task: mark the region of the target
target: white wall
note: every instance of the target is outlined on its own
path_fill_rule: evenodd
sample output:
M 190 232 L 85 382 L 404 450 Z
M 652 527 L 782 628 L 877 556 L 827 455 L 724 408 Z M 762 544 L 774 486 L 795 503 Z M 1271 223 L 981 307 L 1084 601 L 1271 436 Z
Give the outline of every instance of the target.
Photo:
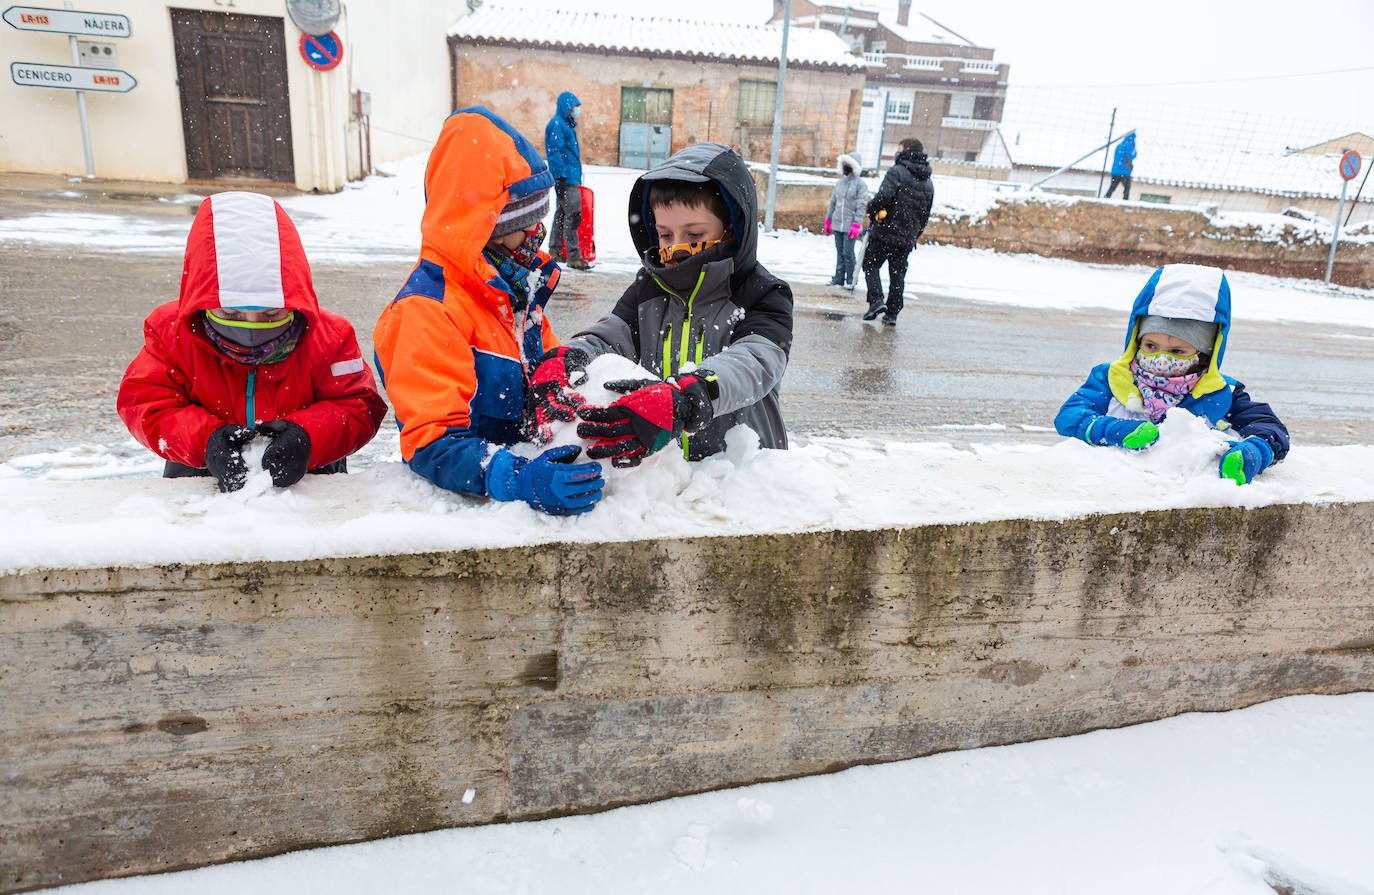
M 133 27 L 130 38 L 115 40 L 120 67 L 138 79 L 138 86 L 126 94 L 86 93 L 95 171 L 97 178 L 181 182 L 187 178 L 186 158 L 170 11 L 170 7 L 283 18 L 296 185 L 300 189 L 336 190 L 359 172 L 357 123 L 350 121 L 350 87 L 357 84 L 373 94 L 372 149 L 374 163 L 427 151 L 449 109 L 449 70 L 445 32 L 468 9 L 464 1 L 364 0 L 347 4 L 335 29 L 344 43 L 344 60 L 333 72 L 319 72 L 307 65 L 297 49 L 301 34 L 286 14 L 283 0 L 179 0 L 174 4 L 152 0 L 75 0 L 78 10 L 127 14 Z M 0 23 L 0 170 L 72 175 L 85 173 L 76 97 L 73 91 L 17 86 L 7 76 L 10 61 L 71 65 L 68 39 L 62 35 L 19 30 Z M 42 5 L 61 8 L 54 0 Z

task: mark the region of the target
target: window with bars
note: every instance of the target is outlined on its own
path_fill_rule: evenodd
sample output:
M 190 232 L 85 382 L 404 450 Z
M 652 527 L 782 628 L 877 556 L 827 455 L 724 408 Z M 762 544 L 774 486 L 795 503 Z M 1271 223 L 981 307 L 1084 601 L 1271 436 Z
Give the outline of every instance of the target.
M 912 119 L 915 91 L 911 90 L 894 89 L 889 93 L 887 109 L 887 122 L 895 124 L 910 124 Z
M 774 117 L 777 87 L 776 83 L 772 82 L 742 80 L 738 84 L 738 116 L 740 124 L 746 126 L 772 126 Z
M 672 89 L 633 87 L 621 87 L 621 122 L 666 125 L 672 124 L 673 93 Z

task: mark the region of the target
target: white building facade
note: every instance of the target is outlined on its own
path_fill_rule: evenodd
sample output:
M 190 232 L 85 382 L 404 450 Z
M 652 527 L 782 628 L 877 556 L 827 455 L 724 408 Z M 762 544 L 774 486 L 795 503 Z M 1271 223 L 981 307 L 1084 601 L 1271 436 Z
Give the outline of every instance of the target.
M 125 92 L 84 91 L 93 176 L 103 179 L 279 185 L 305 190 L 334 191 L 369 171 L 369 165 L 427 151 L 450 109 L 446 28 L 469 11 L 465 0 L 361 0 L 352 4 L 293 0 L 295 20 L 283 0 L 182 0 L 174 5 L 153 0 L 74 0 L 73 5 L 99 19 L 128 22 L 127 34 L 117 25 L 79 39 L 83 68 L 95 65 L 108 72 L 96 84 L 133 77 L 137 85 Z M 68 35 L 41 29 L 43 12 L 25 20 L 12 10 L 0 28 L 0 55 L 10 76 L 0 83 L 0 171 L 72 175 L 88 173 L 76 91 L 64 87 L 28 86 L 46 80 L 61 84 L 61 67 L 74 66 Z M 306 35 L 295 19 L 314 30 L 328 23 L 324 39 Z

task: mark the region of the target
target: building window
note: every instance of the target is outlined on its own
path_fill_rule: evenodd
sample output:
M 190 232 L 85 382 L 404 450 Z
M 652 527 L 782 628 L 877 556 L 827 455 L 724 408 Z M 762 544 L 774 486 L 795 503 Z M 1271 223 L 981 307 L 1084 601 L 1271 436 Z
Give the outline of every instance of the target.
M 777 86 L 776 82 L 750 81 L 741 80 L 738 84 L 738 116 L 740 124 L 746 126 L 769 126 L 773 124 Z
M 947 117 L 970 118 L 974 117 L 975 98 L 973 94 L 958 93 L 950 95 L 949 107 L 947 113 Z
M 672 125 L 673 90 L 667 89 L 633 87 L 621 87 L 621 122 L 666 125 Z
M 914 90 L 893 89 L 889 94 L 887 108 L 887 122 L 894 124 L 910 124 L 912 120 L 912 112 L 915 94 Z
M 997 99 L 995 96 L 977 96 L 974 103 L 973 114 L 974 118 L 986 120 L 992 120 L 996 118 L 995 111 Z

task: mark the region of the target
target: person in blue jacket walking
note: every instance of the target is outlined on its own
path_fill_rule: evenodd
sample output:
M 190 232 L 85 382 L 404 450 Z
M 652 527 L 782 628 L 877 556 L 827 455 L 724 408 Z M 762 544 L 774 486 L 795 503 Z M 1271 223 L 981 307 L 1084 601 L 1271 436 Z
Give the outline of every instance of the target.
M 1055 419 L 1056 430 L 1064 436 L 1082 439 L 1092 445 L 1112 445 L 1132 450 L 1145 450 L 1159 439 L 1158 424 L 1173 407 L 1203 417 L 1217 430 L 1236 434 L 1219 460 L 1219 475 L 1243 485 L 1286 456 L 1290 443 L 1287 429 L 1268 405 L 1252 400 L 1242 383 L 1220 372 L 1231 320 L 1230 286 L 1220 269 L 1190 264 L 1172 264 L 1156 269 L 1136 299 L 1129 320 L 1124 352 L 1117 360 L 1094 367 L 1083 385 L 1063 404 Z
M 555 179 L 555 196 L 556 206 L 550 241 L 550 252 L 559 260 L 566 260 L 569 267 L 580 270 L 590 269 L 591 265 L 582 258 L 578 240 L 578 231 L 582 216 L 581 190 L 582 172 L 579 141 L 576 130 L 581 102 L 571 91 L 564 91 L 558 96 L 555 114 L 545 127 L 545 153 L 548 167 Z M 560 250 L 566 246 L 566 255 Z
M 1137 155 L 1135 143 L 1137 138 L 1135 132 L 1131 132 L 1122 139 L 1115 150 L 1111 172 L 1111 182 L 1105 194 L 1105 198 L 1110 198 L 1118 183 L 1123 185 L 1123 199 L 1129 201 L 1130 195 L 1131 183 L 1134 161 Z

